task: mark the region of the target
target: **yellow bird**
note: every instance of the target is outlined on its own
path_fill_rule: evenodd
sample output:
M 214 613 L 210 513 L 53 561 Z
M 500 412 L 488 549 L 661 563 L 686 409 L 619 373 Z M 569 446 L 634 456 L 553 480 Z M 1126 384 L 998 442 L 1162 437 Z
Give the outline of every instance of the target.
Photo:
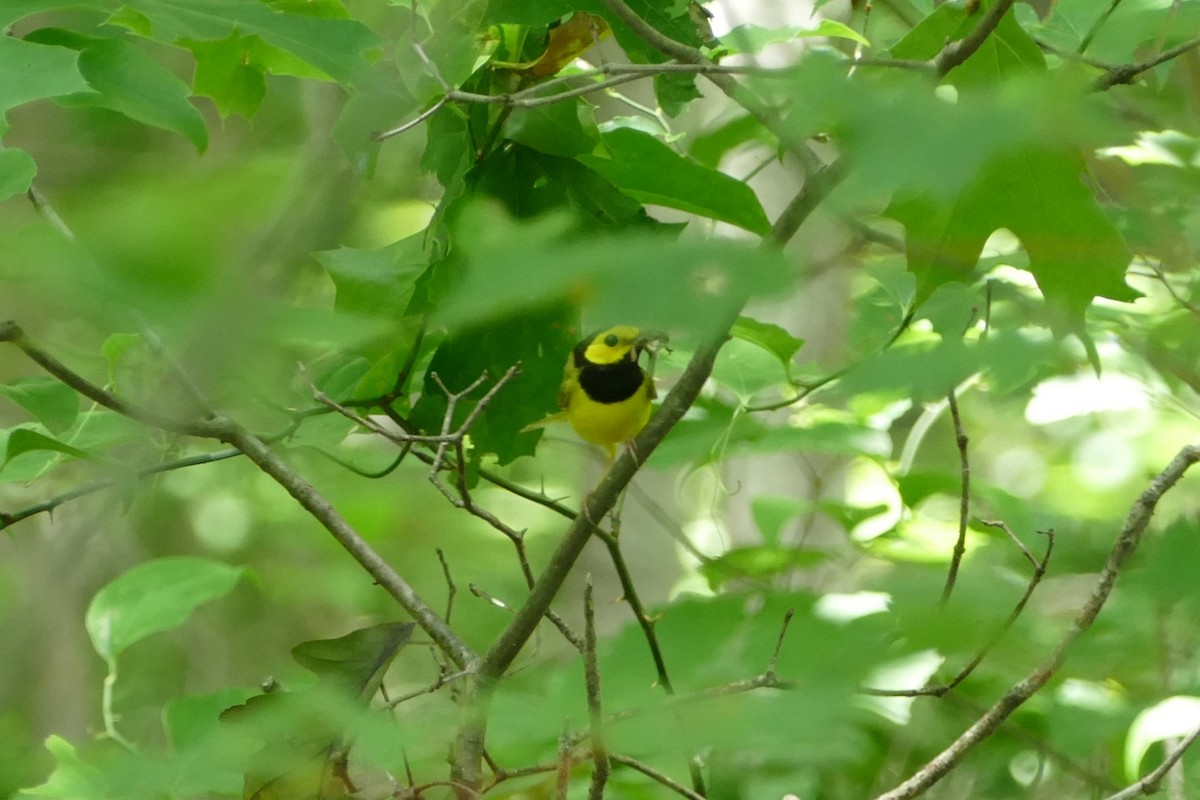
M 653 357 L 657 344 L 667 342 L 667 335 L 656 332 L 644 332 L 630 325 L 617 325 L 589 336 L 576 345 L 568 357 L 558 395 L 561 413 L 528 426 L 533 429 L 565 417 L 582 439 L 604 447 L 611 458 L 615 453 L 615 445 L 632 439 L 646 425 L 651 413 L 651 402 L 656 396 L 652 378 L 639 364 L 640 354 L 649 351 Z

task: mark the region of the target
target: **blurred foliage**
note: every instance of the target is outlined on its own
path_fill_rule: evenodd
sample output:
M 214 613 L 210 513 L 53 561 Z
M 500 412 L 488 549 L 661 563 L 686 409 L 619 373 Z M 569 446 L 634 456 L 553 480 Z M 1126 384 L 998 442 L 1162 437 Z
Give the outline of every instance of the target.
M 609 797 L 668 797 L 630 758 L 683 782 L 696 755 L 711 798 L 864 798 L 884 792 L 932 758 L 1050 653 L 1082 607 L 1135 498 L 1197 430 L 1200 383 L 1200 190 L 1199 2 L 1016 4 L 969 59 L 939 79 L 923 63 L 970 34 L 993 3 L 825 3 L 770 28 L 754 4 L 668 0 L 628 0 L 656 31 L 744 69 L 733 101 L 670 65 L 615 86 L 612 64 L 663 65 L 668 59 L 599 0 L 15 0 L 0 12 L 0 313 L 77 374 L 131 402 L 178 420 L 204 416 L 196 396 L 262 436 L 479 652 L 487 651 L 529 592 L 513 539 L 539 572 L 603 461 L 559 428 L 526 430 L 554 411 L 565 354 L 587 331 L 621 322 L 669 332 L 655 372 L 665 391 L 701 342 L 733 325 L 703 393 L 634 480 L 621 518 L 622 586 L 602 548 L 589 548 L 575 571 L 597 581 L 601 691 L 614 761 Z M 0 359 L 0 725 L 0 798 L 389 797 L 409 781 L 447 797 L 445 762 L 458 734 L 462 679 L 337 543 L 266 475 L 221 443 L 149 428 L 82 395 L 5 344 Z M 1169 495 L 1102 614 L 1049 682 L 929 797 L 1106 797 L 1153 768 L 1200 720 L 1195 578 L 1199 505 L 1193 476 Z M 545 625 L 495 691 L 487 734 L 496 797 L 552 797 L 564 734 L 581 757 L 565 771 L 572 798 L 588 792 L 587 697 L 579 654 Z M 847 172 L 785 248 L 768 244 L 792 187 L 803 184 L 811 162 L 840 160 Z M 474 418 L 460 453 L 397 446 L 315 401 L 313 389 L 380 424 L 431 437 Z M 880 697 L 863 689 L 915 689 L 948 681 L 988 645 L 987 657 L 946 697 Z M 506 533 L 447 501 L 428 479 L 430 459 L 462 471 L 441 486 L 502 521 Z M 1055 536 L 1047 573 L 1012 623 L 1033 566 L 998 521 L 1038 560 Z M 1200 755 L 1186 753 L 1175 791 L 1200 797 Z M 555 607 L 579 631 L 581 586 L 570 580 Z M 951 598 L 939 604 L 960 526 L 966 551 Z

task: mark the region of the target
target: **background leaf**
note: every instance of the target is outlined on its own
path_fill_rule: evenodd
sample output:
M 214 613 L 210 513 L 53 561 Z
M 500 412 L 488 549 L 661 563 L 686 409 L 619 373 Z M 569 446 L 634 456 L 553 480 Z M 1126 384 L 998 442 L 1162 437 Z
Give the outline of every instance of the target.
M 170 557 L 149 561 L 130 569 L 97 592 L 86 610 L 86 626 L 96 652 L 108 661 L 114 659 L 130 646 L 153 634 L 178 627 L 201 605 L 221 597 L 231 591 L 243 574 L 242 569 L 208 559 L 192 557 Z

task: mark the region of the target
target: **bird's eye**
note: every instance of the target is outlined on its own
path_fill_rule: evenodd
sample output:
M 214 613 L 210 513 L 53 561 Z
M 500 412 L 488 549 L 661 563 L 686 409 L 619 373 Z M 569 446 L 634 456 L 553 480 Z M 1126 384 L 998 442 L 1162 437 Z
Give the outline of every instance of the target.
M 619 337 L 615 334 L 610 333 L 605 337 L 604 342 L 607 346 L 611 347 L 615 347 L 619 342 Z

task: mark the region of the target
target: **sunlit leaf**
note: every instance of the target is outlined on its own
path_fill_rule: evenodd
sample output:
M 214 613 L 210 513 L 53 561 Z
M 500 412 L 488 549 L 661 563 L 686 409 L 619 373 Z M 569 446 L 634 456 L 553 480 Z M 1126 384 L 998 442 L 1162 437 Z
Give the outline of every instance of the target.
M 893 203 L 888 213 L 906 226 L 909 264 L 918 279 L 917 301 L 925 300 L 941 282 L 969 279 L 988 236 L 998 228 L 1006 228 L 1019 237 L 1031 256 L 1029 267 L 1048 302 L 1055 304 L 1069 320 L 1078 321 L 1095 296 L 1130 301 L 1138 296 L 1123 280 L 1132 257 L 1122 238 L 1081 181 L 1079 161 L 1067 154 L 1044 148 L 1024 148 L 1019 154 L 997 159 L 951 203 L 938 203 L 924 196 Z

